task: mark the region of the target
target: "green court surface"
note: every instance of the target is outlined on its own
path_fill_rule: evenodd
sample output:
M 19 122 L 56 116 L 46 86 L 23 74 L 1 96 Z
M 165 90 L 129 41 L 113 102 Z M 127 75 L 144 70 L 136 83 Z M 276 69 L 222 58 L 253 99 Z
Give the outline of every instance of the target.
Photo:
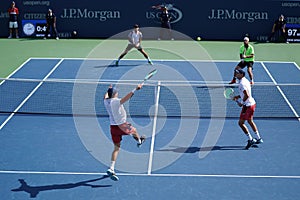
M 122 52 L 127 44 L 127 40 L 73 39 L 50 40 L 34 39 L 27 39 L 21 38 L 19 39 L 0 39 L 0 77 L 6 77 L 29 58 L 33 57 L 54 58 L 86 58 L 93 50 L 93 49 L 104 42 L 108 45 L 109 48 L 102 49 L 101 53 L 92 55 L 96 58 L 106 58 L 113 59 L 115 58 L 114 54 L 118 54 Z M 238 51 L 242 42 L 210 41 L 202 41 L 198 42 L 194 41 L 143 41 L 143 46 L 153 60 L 160 59 L 178 59 L 178 57 L 169 52 L 157 51 L 161 46 L 165 46 L 168 49 L 175 49 L 180 52 L 189 53 L 190 55 L 188 59 L 199 60 L 204 59 L 194 51 L 195 44 L 199 44 L 208 54 L 213 60 L 224 60 L 239 61 Z M 299 67 L 300 63 L 300 48 L 299 44 L 271 43 L 259 43 L 251 42 L 254 46 L 256 59 L 258 61 L 282 61 L 295 62 Z M 131 51 L 125 58 L 143 59 L 143 57 L 136 51 Z

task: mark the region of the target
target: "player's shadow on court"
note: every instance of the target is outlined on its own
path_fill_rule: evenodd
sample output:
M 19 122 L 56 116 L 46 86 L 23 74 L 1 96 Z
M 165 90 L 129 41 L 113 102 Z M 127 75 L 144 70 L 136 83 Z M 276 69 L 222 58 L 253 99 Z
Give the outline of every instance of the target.
M 223 151 L 241 150 L 245 150 L 245 146 L 213 146 L 211 147 L 177 147 L 166 149 L 158 150 L 161 151 L 172 151 L 178 153 L 194 153 L 202 151 L 206 152 L 209 151 Z
M 83 186 L 87 186 L 93 188 L 111 187 L 113 185 L 93 185 L 88 183 L 90 183 L 104 179 L 110 177 L 106 175 L 105 175 L 100 178 L 89 180 L 74 183 L 58 184 L 49 185 L 39 186 L 32 186 L 28 185 L 24 179 L 20 179 L 17 181 L 19 181 L 21 185 L 19 188 L 13 189 L 10 191 L 17 192 L 26 192 L 30 194 L 30 198 L 36 198 L 39 193 L 43 191 L 56 190 L 61 190 L 70 189 Z
M 137 64 L 136 65 L 130 64 L 119 64 L 118 66 L 113 63 L 112 64 L 102 65 L 98 65 L 93 67 L 96 68 L 101 68 L 114 67 L 116 68 L 121 67 L 130 67 L 141 66 Z

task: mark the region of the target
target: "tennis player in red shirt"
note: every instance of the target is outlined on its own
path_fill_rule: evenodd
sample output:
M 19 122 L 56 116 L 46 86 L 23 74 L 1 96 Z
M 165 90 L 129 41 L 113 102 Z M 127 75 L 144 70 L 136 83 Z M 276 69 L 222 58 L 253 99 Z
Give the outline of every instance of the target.
M 14 0 L 11 4 L 11 6 L 8 10 L 9 16 L 9 37 L 7 38 L 12 38 L 13 29 L 15 29 L 15 32 L 16 38 L 19 38 L 18 33 L 18 19 L 19 11 L 17 7 L 16 8 L 15 3 Z

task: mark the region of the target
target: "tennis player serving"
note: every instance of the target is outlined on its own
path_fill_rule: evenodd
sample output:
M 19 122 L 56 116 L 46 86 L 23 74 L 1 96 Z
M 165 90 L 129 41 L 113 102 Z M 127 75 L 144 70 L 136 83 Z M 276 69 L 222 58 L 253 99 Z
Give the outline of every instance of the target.
M 148 63 L 152 65 L 153 64 L 148 55 L 144 50 L 141 45 L 142 37 L 142 33 L 139 29 L 139 26 L 136 24 L 135 24 L 132 31 L 128 34 L 128 39 L 129 43 L 126 48 L 125 50 L 119 57 L 115 64 L 117 66 L 119 65 L 119 61 L 133 48 L 135 48 L 143 54 L 144 56 L 148 61 Z
M 145 136 L 140 137 L 135 127 L 134 127 L 129 123 L 127 121 L 127 115 L 123 105 L 126 102 L 133 96 L 135 91 L 142 89 L 142 84 L 138 84 L 137 87 L 130 92 L 123 98 L 118 98 L 118 92 L 117 88 L 110 86 L 104 96 L 104 104 L 109 115 L 110 123 L 110 131 L 113 143 L 114 143 L 114 149 L 111 156 L 111 163 L 110 167 L 107 172 L 111 179 L 115 181 L 119 180 L 114 170 L 118 154 L 120 150 L 121 142 L 123 135 L 132 135 L 137 142 L 138 148 L 146 140 Z
M 240 107 L 242 107 L 242 112 L 241 110 L 239 121 L 238 123 L 241 128 L 248 138 L 248 142 L 245 148 L 245 149 L 249 149 L 252 145 L 257 144 L 263 143 L 263 142 L 262 138 L 261 138 L 256 125 L 253 120 L 254 112 L 255 112 L 256 104 L 255 100 L 252 96 L 251 86 L 249 80 L 245 78 L 245 73 L 242 69 L 239 69 L 235 70 L 235 76 L 239 81 L 238 89 L 239 91 L 239 95 L 233 97 L 233 100 L 237 102 Z M 254 132 L 256 136 L 256 140 L 255 138 L 254 140 L 245 124 L 246 119 L 249 124 Z M 240 97 L 242 101 L 237 101 Z

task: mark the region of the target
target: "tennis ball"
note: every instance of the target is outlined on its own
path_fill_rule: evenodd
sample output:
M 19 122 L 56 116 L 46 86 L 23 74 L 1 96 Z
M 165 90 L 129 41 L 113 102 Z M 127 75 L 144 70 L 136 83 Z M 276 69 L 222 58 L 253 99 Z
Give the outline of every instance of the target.
M 71 31 L 73 32 L 71 34 L 72 38 L 77 38 L 77 31 L 73 30 L 75 31 Z
M 197 41 L 201 41 L 201 37 L 198 36 L 196 39 Z

